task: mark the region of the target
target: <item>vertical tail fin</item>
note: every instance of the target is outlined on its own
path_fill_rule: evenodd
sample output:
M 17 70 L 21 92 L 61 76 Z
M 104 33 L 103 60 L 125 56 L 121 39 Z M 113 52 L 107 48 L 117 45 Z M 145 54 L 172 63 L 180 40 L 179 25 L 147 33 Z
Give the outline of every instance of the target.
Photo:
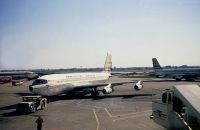
M 153 66 L 154 71 L 155 70 L 162 69 L 162 68 L 159 63 L 157 59 L 156 58 L 152 58 Z
M 104 71 L 109 72 L 113 71 L 112 70 L 112 55 L 108 53 L 107 52 L 106 60 L 104 66 Z

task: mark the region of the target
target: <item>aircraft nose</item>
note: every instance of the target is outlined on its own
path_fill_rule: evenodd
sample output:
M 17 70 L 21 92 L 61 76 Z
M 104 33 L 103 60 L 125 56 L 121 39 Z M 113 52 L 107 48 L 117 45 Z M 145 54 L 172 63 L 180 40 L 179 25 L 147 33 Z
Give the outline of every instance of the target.
M 33 87 L 31 86 L 29 86 L 29 91 L 33 92 L 31 91 L 33 91 Z

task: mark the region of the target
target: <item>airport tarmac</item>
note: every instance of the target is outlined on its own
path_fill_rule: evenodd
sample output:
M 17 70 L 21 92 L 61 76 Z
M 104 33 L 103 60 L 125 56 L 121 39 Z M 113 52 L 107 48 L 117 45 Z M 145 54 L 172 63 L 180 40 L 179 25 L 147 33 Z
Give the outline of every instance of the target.
M 177 84 L 199 84 L 200 82 L 188 82 L 184 81 L 178 82 L 174 81 L 158 82 L 150 82 L 144 83 L 144 88 L 139 91 L 135 91 L 132 84 L 127 84 L 115 87 L 115 91 L 109 95 L 105 95 L 101 94 L 99 97 L 93 98 L 88 95 L 81 97 L 75 97 L 59 96 L 54 98 L 48 105 L 44 110 L 40 110 L 35 113 L 24 115 L 20 115 L 15 112 L 15 105 L 21 101 L 21 96 L 31 95 L 30 94 L 28 87 L 32 81 L 26 81 L 22 86 L 18 86 L 12 87 L 10 83 L 0 85 L 0 130 L 36 130 L 36 125 L 35 121 L 38 115 L 41 115 L 44 121 L 43 126 L 43 130 L 135 130 L 166 130 L 162 127 L 153 122 L 149 117 L 152 114 L 151 109 L 152 105 L 151 100 L 152 89 L 155 88 L 162 89 L 169 88 Z M 109 81 L 115 82 L 135 80 L 130 78 L 113 78 Z

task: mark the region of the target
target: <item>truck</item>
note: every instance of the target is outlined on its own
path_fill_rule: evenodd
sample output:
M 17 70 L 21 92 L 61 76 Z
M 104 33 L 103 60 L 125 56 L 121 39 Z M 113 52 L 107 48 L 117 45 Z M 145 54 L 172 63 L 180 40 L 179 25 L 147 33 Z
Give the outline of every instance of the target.
M 19 80 L 12 80 L 12 86 L 21 86 L 23 83 L 23 81 Z
M 22 98 L 22 102 L 18 103 L 16 109 L 17 112 L 22 113 L 33 113 L 37 111 L 37 110 L 41 110 L 45 108 L 46 106 L 47 108 L 47 99 L 42 97 L 43 96 L 23 96 Z
M 153 90 L 154 95 L 152 95 L 152 115 L 149 117 L 152 119 L 158 124 L 168 129 L 179 130 L 199 130 L 200 128 L 200 87 L 197 85 L 177 85 L 175 86 L 174 86 L 170 89 L 161 90 L 157 89 L 153 89 Z

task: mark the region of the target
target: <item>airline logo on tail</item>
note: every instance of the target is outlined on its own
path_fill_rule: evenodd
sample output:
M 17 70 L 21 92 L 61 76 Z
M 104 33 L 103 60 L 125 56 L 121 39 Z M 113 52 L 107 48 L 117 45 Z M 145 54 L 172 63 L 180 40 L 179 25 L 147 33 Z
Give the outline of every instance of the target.
M 158 69 L 162 69 L 162 68 L 159 63 L 157 59 L 156 58 L 152 58 L 153 65 L 153 69 L 158 70 Z
M 112 70 L 112 55 L 108 53 L 107 52 L 106 60 L 104 66 L 104 71 L 109 72 L 113 71 Z

